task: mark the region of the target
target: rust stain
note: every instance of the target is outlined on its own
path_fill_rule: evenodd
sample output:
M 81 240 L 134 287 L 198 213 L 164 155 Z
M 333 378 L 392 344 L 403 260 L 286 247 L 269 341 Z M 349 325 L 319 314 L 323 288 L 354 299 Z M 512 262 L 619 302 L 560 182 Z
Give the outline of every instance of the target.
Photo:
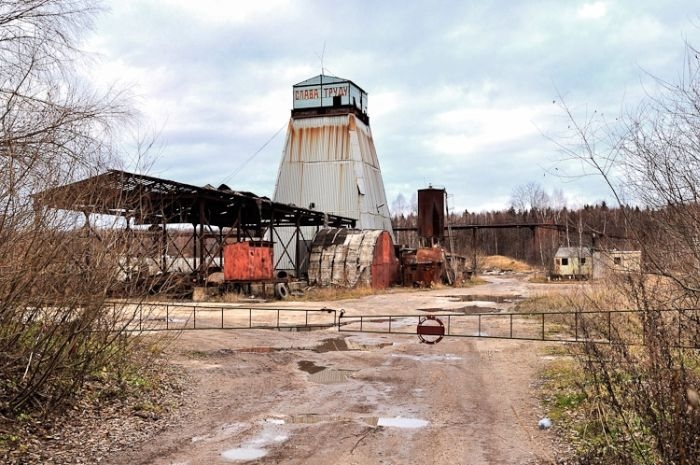
M 429 287 L 434 283 L 440 282 L 444 271 L 445 258 L 442 248 L 419 248 L 415 252 L 405 254 L 401 257 L 403 274 L 402 276 L 403 284 L 421 287 Z
M 371 267 L 372 287 L 376 289 L 386 288 L 397 282 L 399 271 L 399 263 L 395 255 L 394 250 L 393 243 L 390 235 L 387 231 L 383 231 L 377 239 L 374 250 L 374 255 Z
M 232 281 L 245 281 L 268 280 L 273 279 L 273 248 L 271 243 L 265 242 L 255 243 L 248 241 L 224 245 L 224 279 Z
M 418 235 L 421 237 L 439 239 L 444 235 L 445 216 L 444 199 L 445 191 L 442 189 L 434 189 L 431 188 L 418 190 Z

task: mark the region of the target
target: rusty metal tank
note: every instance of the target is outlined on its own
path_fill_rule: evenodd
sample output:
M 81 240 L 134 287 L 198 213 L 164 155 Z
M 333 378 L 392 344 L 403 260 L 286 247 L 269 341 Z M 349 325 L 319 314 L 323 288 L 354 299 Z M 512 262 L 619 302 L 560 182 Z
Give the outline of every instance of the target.
M 404 252 L 401 257 L 402 269 L 402 281 L 404 286 L 425 287 L 430 287 L 434 284 L 442 282 L 445 271 L 446 259 L 444 251 L 441 247 L 431 247 L 429 248 L 420 248 Z
M 444 236 L 445 220 L 445 189 L 430 188 L 418 190 L 418 235 L 422 238 L 431 239 L 433 244 L 439 242 L 440 238 Z
M 384 230 L 358 230 L 331 228 L 326 228 L 318 231 L 313 240 L 309 264 L 309 283 L 324 286 L 332 285 L 344 287 L 367 286 L 374 288 L 386 288 L 397 282 L 399 273 L 399 262 L 395 255 L 393 242 L 390 233 Z

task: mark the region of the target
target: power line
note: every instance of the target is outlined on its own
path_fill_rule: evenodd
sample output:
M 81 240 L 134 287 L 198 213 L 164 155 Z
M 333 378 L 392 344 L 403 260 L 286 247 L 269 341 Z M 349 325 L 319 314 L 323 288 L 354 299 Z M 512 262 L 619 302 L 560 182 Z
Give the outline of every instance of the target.
M 232 179 L 250 162 L 263 150 L 277 137 L 287 124 L 285 123 L 259 148 L 250 156 L 237 168 L 229 175 L 221 181 L 221 184 L 225 184 Z

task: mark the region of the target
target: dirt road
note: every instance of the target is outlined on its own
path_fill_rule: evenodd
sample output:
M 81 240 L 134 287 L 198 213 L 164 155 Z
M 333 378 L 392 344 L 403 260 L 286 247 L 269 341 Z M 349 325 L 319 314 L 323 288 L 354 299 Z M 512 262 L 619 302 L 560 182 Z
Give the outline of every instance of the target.
M 181 422 L 151 440 L 110 459 L 110 463 L 173 464 L 259 463 L 264 464 L 511 464 L 552 463 L 551 431 L 537 429 L 537 422 L 545 414 L 538 405 L 534 385 L 538 371 L 546 362 L 542 356 L 544 345 L 532 342 L 455 338 L 446 338 L 437 345 L 421 344 L 415 336 L 375 335 L 338 333 L 335 328 L 309 332 L 243 331 L 184 331 L 170 349 L 171 360 L 189 373 L 194 383 Z M 538 286 L 513 278 L 492 278 L 492 283 L 467 289 L 444 289 L 372 296 L 355 300 L 308 304 L 343 308 L 347 314 L 404 313 L 420 308 L 457 308 L 465 304 L 451 295 L 526 295 L 539 292 Z M 507 309 L 509 303 L 483 303 L 499 310 Z

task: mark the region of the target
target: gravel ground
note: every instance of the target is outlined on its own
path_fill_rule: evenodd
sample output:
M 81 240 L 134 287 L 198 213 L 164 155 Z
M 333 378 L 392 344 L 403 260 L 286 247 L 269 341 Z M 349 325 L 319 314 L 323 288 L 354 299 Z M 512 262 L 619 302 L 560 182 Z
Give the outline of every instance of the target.
M 159 368 L 164 380 L 156 390 L 144 391 L 137 396 L 96 405 L 79 405 L 60 421 L 27 425 L 27 434 L 33 438 L 20 450 L 0 451 L 4 463 L 81 464 L 201 464 L 245 462 L 240 453 L 258 453 L 255 463 L 314 464 L 495 464 L 532 464 L 559 463 L 554 430 L 539 430 L 536 422 L 546 414 L 538 403 L 537 374 L 547 361 L 541 343 L 449 337 L 434 345 L 420 344 L 415 336 L 364 334 L 339 334 L 335 328 L 309 332 L 246 331 L 184 331 L 169 347 Z M 419 309 L 463 308 L 466 302 L 455 299 L 455 295 L 533 295 L 545 289 L 545 285 L 531 284 L 521 277 L 489 277 L 490 283 L 472 288 L 427 290 L 378 295 L 344 301 L 303 303 L 310 307 L 344 308 L 346 315 L 401 314 Z M 513 304 L 509 302 L 484 304 L 500 313 Z

